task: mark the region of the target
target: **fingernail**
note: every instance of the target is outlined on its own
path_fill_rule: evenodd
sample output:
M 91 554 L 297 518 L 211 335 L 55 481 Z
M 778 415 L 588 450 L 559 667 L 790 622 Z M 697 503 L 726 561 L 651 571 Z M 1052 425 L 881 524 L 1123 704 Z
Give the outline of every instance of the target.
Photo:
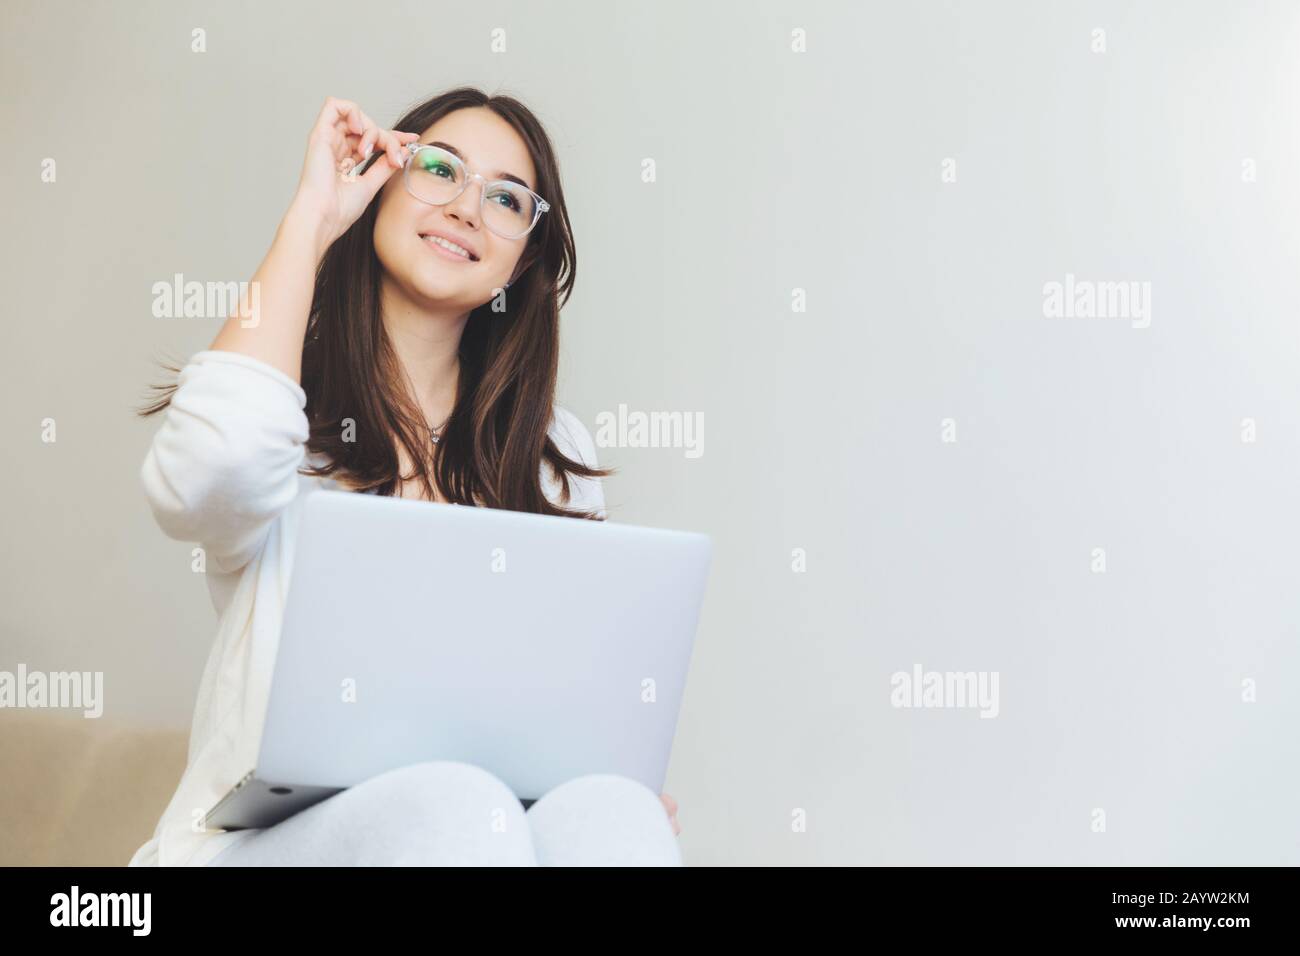
M 368 159 L 373 151 L 374 145 L 373 143 L 367 145 L 365 152 L 365 158 Z

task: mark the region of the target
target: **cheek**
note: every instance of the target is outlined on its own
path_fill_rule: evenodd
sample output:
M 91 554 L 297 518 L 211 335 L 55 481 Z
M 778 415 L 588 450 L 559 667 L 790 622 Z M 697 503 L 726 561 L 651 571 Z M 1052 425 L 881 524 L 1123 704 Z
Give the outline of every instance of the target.
M 484 258 L 481 264 L 486 267 L 485 272 L 492 277 L 495 286 L 505 282 L 510 276 L 518 257 L 518 250 L 505 243 L 498 242 L 486 246 Z
M 501 286 L 511 278 L 518 263 L 522 256 L 525 246 L 524 242 L 513 242 L 497 238 L 488 248 L 489 267 L 493 280 L 494 286 Z
M 383 270 L 391 276 L 431 294 L 437 289 L 445 294 L 448 271 L 438 269 L 438 262 L 428 251 L 418 236 L 418 224 L 400 209 L 388 210 L 381 208 L 376 218 L 373 237 L 374 250 Z
M 403 267 L 403 262 L 411 258 L 411 250 L 404 245 L 404 234 L 410 229 L 404 229 L 400 216 L 394 214 L 391 209 L 381 207 L 377 215 L 374 228 L 373 241 L 377 256 L 385 268 L 391 272 L 405 271 L 410 265 Z

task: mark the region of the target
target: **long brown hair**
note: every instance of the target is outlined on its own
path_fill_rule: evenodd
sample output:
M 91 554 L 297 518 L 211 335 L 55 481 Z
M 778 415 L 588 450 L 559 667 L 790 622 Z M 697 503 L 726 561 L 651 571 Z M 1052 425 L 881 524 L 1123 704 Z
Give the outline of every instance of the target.
M 576 269 L 576 254 L 556 159 L 548 136 L 532 112 L 512 96 L 489 96 L 476 88 L 460 87 L 430 98 L 407 112 L 390 128 L 421 133 L 444 115 L 468 107 L 487 107 L 508 122 L 526 142 L 539 178 L 535 188 L 551 206 L 530 234 L 506 295 L 503 311 L 492 311 L 492 301 L 471 311 L 459 346 L 460 376 L 454 408 L 434 447 L 424 417 L 400 384 L 399 362 L 384 328 L 380 308 L 381 265 L 374 249 L 373 233 L 379 204 L 376 200 L 326 252 L 317 270 L 302 359 L 302 380 L 310 429 L 307 450 L 324 454 L 326 464 L 303 472 L 324 477 L 341 471 L 358 490 L 393 496 L 400 486 L 397 441 L 403 444 L 430 498 L 434 487 L 451 502 L 545 514 L 597 518 L 595 513 L 555 506 L 543 492 L 540 472 L 543 461 L 560 483 L 562 505 L 570 501 L 569 476 L 605 477 L 611 469 L 592 468 L 563 454 L 548 435 L 558 370 L 559 310 L 571 295 Z M 177 385 L 155 386 L 163 396 L 138 413 L 146 416 L 166 408 Z M 344 419 L 354 423 L 344 440 Z

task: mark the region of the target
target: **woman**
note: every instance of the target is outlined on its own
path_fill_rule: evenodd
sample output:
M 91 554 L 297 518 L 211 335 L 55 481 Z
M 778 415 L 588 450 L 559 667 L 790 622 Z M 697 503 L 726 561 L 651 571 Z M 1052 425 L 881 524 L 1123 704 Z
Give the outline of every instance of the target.
M 202 817 L 256 760 L 302 499 L 320 487 L 599 520 L 606 517 L 594 444 L 578 418 L 552 404 L 557 372 L 559 309 L 572 289 L 575 254 L 555 158 L 547 135 L 530 111 L 514 99 L 463 87 L 429 99 L 385 131 L 351 102 L 328 98 L 312 131 L 298 189 L 237 313 L 142 414 L 167 412 L 142 467 L 142 481 L 157 522 L 170 537 L 198 543 L 220 624 L 195 705 L 187 769 L 153 836 L 132 858 L 131 865 L 622 864 L 680 865 L 674 801 L 624 777 L 607 774 L 576 778 L 548 792 L 526 811 L 505 785 L 483 769 L 454 761 L 422 763 L 378 775 L 267 829 L 207 832 Z

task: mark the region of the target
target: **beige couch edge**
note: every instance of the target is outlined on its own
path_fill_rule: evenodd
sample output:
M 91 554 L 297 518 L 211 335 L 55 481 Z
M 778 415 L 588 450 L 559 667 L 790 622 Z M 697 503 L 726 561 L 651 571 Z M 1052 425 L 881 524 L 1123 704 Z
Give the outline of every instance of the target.
M 101 718 L 90 719 L 64 711 L 0 708 L 0 866 L 45 866 L 49 865 L 124 866 L 140 845 L 149 839 L 185 768 L 188 730 L 145 728 Z

